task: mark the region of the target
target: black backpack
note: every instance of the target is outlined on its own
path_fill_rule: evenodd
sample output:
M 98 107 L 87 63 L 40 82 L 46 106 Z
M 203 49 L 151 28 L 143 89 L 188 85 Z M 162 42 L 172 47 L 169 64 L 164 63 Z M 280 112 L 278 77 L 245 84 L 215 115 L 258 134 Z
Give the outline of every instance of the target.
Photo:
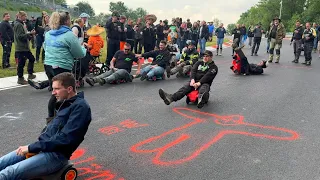
M 73 25 L 71 29 L 73 29 L 75 26 L 78 30 L 78 38 L 82 37 L 82 28 L 80 26 L 76 25 L 74 25 L 74 27 Z

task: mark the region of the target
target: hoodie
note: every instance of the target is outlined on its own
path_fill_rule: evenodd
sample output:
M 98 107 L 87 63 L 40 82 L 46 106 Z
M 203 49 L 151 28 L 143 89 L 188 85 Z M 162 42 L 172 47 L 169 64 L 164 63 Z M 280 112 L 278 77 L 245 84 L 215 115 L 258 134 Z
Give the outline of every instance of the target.
M 73 69 L 74 61 L 75 58 L 83 58 L 86 54 L 86 49 L 82 46 L 81 46 L 79 41 L 77 37 L 75 36 L 70 28 L 66 26 L 62 26 L 57 30 L 51 30 L 47 32 L 45 36 L 44 49 L 46 53 L 45 54 L 45 60 L 44 64 L 49 65 L 53 67 L 57 67 L 69 70 L 71 71 Z
M 151 65 L 157 65 L 164 68 L 165 70 L 168 63 L 169 65 L 169 63 L 171 59 L 171 55 L 168 49 L 167 48 L 163 50 L 156 50 L 142 54 L 143 57 L 146 58 L 152 57 L 154 59 Z
M 202 84 L 208 84 L 211 86 L 212 83 L 214 79 L 218 72 L 218 68 L 214 62 L 213 61 L 209 62 L 206 63 L 202 61 L 197 61 L 192 68 L 191 74 L 190 78 L 195 80 L 195 82 L 199 82 Z
M 104 41 L 101 36 L 90 36 L 88 42 L 88 44 L 92 46 L 92 48 L 90 50 L 90 55 L 94 57 L 98 57 L 100 54 L 101 49 L 104 47 Z
M 57 110 L 56 116 L 48 125 L 44 132 L 39 136 L 38 141 L 29 145 L 28 148 L 29 153 L 50 152 L 54 152 L 59 153 L 63 155 L 69 159 L 72 154 L 78 147 L 82 142 L 90 124 L 91 120 L 91 110 L 89 105 L 84 98 L 83 92 L 80 92 L 79 94 L 69 99 L 62 102 L 57 102 L 56 108 Z

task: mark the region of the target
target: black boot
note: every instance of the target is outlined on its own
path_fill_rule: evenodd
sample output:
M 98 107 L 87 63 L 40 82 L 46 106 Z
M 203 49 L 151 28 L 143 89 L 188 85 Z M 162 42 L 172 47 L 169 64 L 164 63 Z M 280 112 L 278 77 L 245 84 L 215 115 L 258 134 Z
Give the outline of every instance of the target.
M 160 96 L 164 101 L 166 105 L 169 105 L 173 102 L 172 95 L 167 93 L 162 90 L 164 89 L 159 89 L 159 94 Z

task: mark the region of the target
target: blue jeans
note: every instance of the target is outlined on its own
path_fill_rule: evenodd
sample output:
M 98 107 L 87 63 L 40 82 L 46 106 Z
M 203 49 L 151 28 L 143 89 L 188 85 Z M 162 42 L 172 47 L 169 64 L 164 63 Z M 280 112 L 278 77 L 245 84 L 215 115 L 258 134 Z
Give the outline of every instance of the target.
M 143 75 L 141 74 L 147 73 L 147 77 L 150 78 L 152 78 L 154 76 L 162 76 L 164 73 L 165 69 L 162 67 L 158 66 L 154 68 L 151 67 L 154 65 L 149 65 L 147 66 L 142 69 L 141 70 L 140 74 Z
M 48 152 L 40 153 L 27 159 L 23 156 L 16 155 L 16 151 L 14 151 L 0 158 L 0 179 L 2 180 L 25 179 L 29 179 L 37 177 L 51 174 L 58 171 L 62 168 L 68 163 L 68 159 L 61 155 L 57 153 L 52 152 Z
M 313 49 L 317 49 L 318 43 L 318 38 L 316 38 L 318 37 L 314 38 L 314 42 Z
M 204 53 L 205 51 L 206 44 L 206 40 L 207 39 L 203 38 L 198 40 L 200 47 L 200 53 Z
M 220 46 L 221 49 L 223 44 L 224 38 L 217 38 L 217 48 L 218 50 Z

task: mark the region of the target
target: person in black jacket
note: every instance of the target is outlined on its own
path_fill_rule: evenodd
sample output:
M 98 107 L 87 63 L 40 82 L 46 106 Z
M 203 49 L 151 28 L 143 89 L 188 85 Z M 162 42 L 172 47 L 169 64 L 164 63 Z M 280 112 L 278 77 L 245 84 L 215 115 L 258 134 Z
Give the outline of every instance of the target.
M 233 41 L 235 41 L 235 39 L 239 39 L 238 40 L 237 42 L 236 40 L 238 48 L 240 46 L 241 36 L 241 29 L 239 24 L 237 24 L 236 27 L 232 32 L 233 36 L 234 34 Z M 232 56 L 234 56 L 234 49 L 232 49 Z
M 14 40 L 14 32 L 12 27 L 9 22 L 10 18 L 10 17 L 9 13 L 4 13 L 3 16 L 3 20 L 0 24 L 0 35 L 1 43 L 3 48 L 2 67 L 3 69 L 12 67 L 11 66 L 10 63 L 10 57 L 12 46 L 12 44 Z
M 106 23 L 105 27 L 107 30 L 107 55 L 106 64 L 109 66 L 112 59 L 114 55 L 120 48 L 120 31 L 121 31 L 120 27 L 121 27 L 119 22 L 118 19 L 120 16 L 118 12 L 113 12 L 112 15 L 111 19 L 109 19 Z
M 164 26 L 164 22 L 161 22 L 156 28 L 157 42 L 157 47 L 159 47 L 160 42 L 165 39 L 165 37 L 164 30 L 165 32 Z
M 137 78 L 141 77 L 141 81 L 152 78 L 154 76 L 159 76 L 163 75 L 166 69 L 166 68 L 170 61 L 171 57 L 171 55 L 169 51 L 166 47 L 167 44 L 166 41 L 161 41 L 159 45 L 159 50 L 154 50 L 150 52 L 145 53 L 141 55 L 137 54 L 136 56 L 138 57 L 142 57 L 147 58 L 151 57 L 153 58 L 153 62 L 149 65 L 143 68 L 138 76 L 135 77 Z
M 39 58 L 41 50 L 44 40 L 44 29 L 43 24 L 44 20 L 44 16 L 47 15 L 47 12 L 43 11 L 42 14 L 42 16 L 37 18 L 35 25 L 36 37 L 36 62 L 39 62 Z M 42 58 L 42 62 L 44 61 Z
M 293 61 L 291 62 L 297 63 L 299 62 L 299 58 L 301 53 L 302 40 L 303 32 L 304 32 L 303 27 L 299 26 L 301 25 L 299 21 L 296 22 L 296 27 L 293 33 L 290 45 L 292 45 L 292 41 L 293 42 L 293 46 L 294 54 L 295 57 Z
M 194 90 L 197 89 L 199 90 L 198 103 L 197 108 L 201 108 L 208 102 L 209 96 L 210 87 L 214 79 L 218 72 L 218 68 L 214 62 L 212 58 L 214 54 L 210 51 L 206 50 L 203 55 L 203 61 L 199 61 L 195 63 L 192 69 L 190 77 L 190 81 L 189 83 L 185 85 L 176 92 L 174 94 L 170 94 L 166 93 L 163 89 L 159 89 L 159 93 L 160 97 L 164 100 L 165 104 L 169 105 L 170 104 L 175 101 L 177 101 L 181 99 L 185 96 L 187 95 Z
M 65 166 L 70 158 L 73 152 L 77 149 L 84 139 L 92 119 L 91 110 L 90 106 L 84 98 L 83 92 L 77 93 L 75 87 L 76 85 L 74 76 L 70 73 L 61 73 L 53 78 L 53 95 L 55 95 L 58 100 L 56 108 L 57 114 L 53 121 L 50 122 L 42 132 L 37 141 L 25 146 L 21 146 L 16 150 L 0 158 L 0 179 L 31 179 L 56 172 Z
M 143 33 L 143 40 L 144 52 L 149 52 L 153 50 L 154 50 L 156 41 L 156 34 L 154 30 L 154 25 L 152 24 L 156 21 L 156 17 L 153 15 L 147 15 L 145 19 L 146 20 L 146 24 L 142 31 Z
M 311 65 L 312 55 L 313 46 L 314 40 L 316 36 L 316 32 L 311 26 L 309 22 L 306 23 L 306 28 L 303 33 L 304 48 L 305 62 L 301 64 L 304 64 L 308 66 Z
M 130 44 L 131 46 L 131 52 L 133 51 L 134 45 L 134 31 L 132 25 L 132 20 L 130 19 L 129 18 L 126 26 L 127 30 L 126 36 L 127 36 L 126 42 Z
M 119 36 L 120 42 L 120 50 L 124 50 L 124 46 L 126 42 L 127 36 L 127 29 L 125 25 L 126 20 L 126 16 L 122 15 L 121 17 L 120 15 L 119 25 L 120 23 L 120 38 Z
M 200 57 L 202 57 L 202 56 L 205 51 L 206 43 L 209 38 L 209 30 L 208 26 L 207 26 L 205 21 L 202 21 L 200 26 L 199 33 L 199 37 L 200 53 Z

